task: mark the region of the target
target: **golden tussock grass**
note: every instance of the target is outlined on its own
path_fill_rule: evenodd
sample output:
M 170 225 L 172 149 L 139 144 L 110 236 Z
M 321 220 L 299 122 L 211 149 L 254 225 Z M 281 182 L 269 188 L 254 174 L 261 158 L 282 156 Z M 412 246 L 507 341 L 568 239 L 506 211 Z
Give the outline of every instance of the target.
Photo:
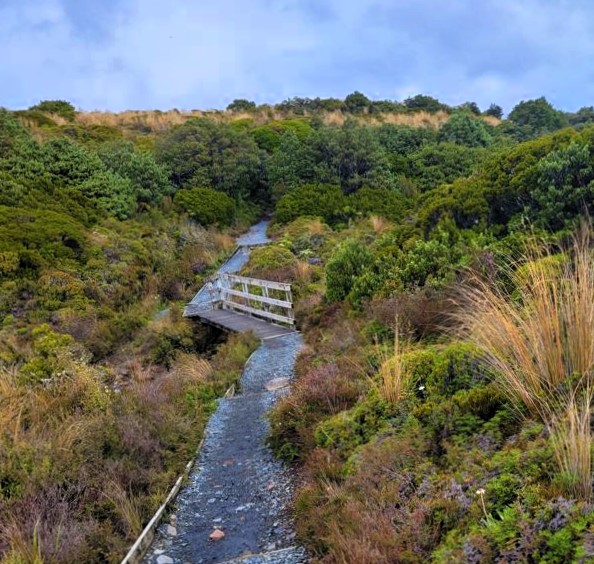
M 405 342 L 402 342 L 398 324 L 396 322 L 393 348 L 389 353 L 381 352 L 379 354 L 380 365 L 379 370 L 379 381 L 374 383 L 381 397 L 389 403 L 397 403 L 401 401 L 409 394 L 411 385 L 410 378 L 410 374 L 404 369 L 403 356 L 409 345 Z
M 566 253 L 556 255 L 548 248 L 527 252 L 521 269 L 511 265 L 507 274 L 515 290 L 514 294 L 499 289 L 489 282 L 478 280 L 464 290 L 465 303 L 459 316 L 471 339 L 482 351 L 486 362 L 493 370 L 497 381 L 510 399 L 518 408 L 541 420 L 550 432 L 554 450 L 568 493 L 582 499 L 590 499 L 592 482 L 590 453 L 591 433 L 589 421 L 594 382 L 594 273 L 589 230 L 582 230 Z
M 294 273 L 295 281 L 299 284 L 309 284 L 312 279 L 312 274 L 313 270 L 311 265 L 305 261 L 298 260 L 294 267 Z
M 380 235 L 386 231 L 391 227 L 391 223 L 383 217 L 375 215 L 371 215 L 369 219 L 372 228 L 374 232 L 378 235 Z
M 97 111 L 77 113 L 76 122 L 82 125 L 100 125 L 118 128 L 131 129 L 145 128 L 153 132 L 163 132 L 194 118 L 207 118 L 219 123 L 231 123 L 236 121 L 249 120 L 256 126 L 263 125 L 270 121 L 294 118 L 312 117 L 308 112 L 298 116 L 270 108 L 266 108 L 253 112 L 238 112 L 214 110 L 172 110 L 162 111 L 150 110 L 126 111 L 117 113 Z M 389 124 L 438 129 L 449 120 L 450 114 L 444 111 L 432 112 L 421 111 L 411 112 L 389 112 L 378 114 L 351 115 L 335 110 L 319 114 L 324 124 L 340 126 L 348 119 L 354 119 L 362 123 L 374 126 Z M 492 116 L 481 116 L 480 119 L 493 126 L 498 125 L 501 121 Z M 49 115 L 59 125 L 66 125 L 69 123 L 59 116 Z M 32 120 L 22 119 L 33 130 L 37 130 L 37 126 Z

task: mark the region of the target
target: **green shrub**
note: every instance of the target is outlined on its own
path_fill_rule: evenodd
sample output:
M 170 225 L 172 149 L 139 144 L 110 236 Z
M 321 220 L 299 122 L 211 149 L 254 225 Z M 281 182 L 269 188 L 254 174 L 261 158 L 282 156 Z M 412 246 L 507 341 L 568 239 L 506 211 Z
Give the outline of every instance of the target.
M 293 253 L 288 249 L 279 245 L 270 245 L 258 248 L 252 251 L 248 262 L 243 271 L 247 275 L 256 277 L 261 276 L 265 276 L 267 272 L 293 267 L 297 263 L 297 259 Z
M 293 189 L 278 200 L 275 217 L 280 223 L 288 223 L 302 216 L 321 216 L 326 222 L 331 224 L 344 219 L 347 200 L 339 186 L 324 184 L 305 184 Z
M 58 115 L 70 121 L 73 121 L 76 115 L 75 107 L 69 102 L 62 100 L 45 100 L 29 108 L 29 110 L 36 110 L 42 112 L 54 114 Z
M 224 226 L 229 225 L 234 222 L 236 211 L 235 201 L 224 193 L 208 188 L 180 189 L 176 194 L 174 199 L 175 203 L 191 217 L 201 224 L 206 226 L 211 225 L 217 225 Z
M 326 265 L 326 298 L 331 302 L 343 300 L 349 293 L 355 281 L 372 263 L 372 256 L 360 242 L 353 240 L 349 240 L 342 245 L 331 258 Z

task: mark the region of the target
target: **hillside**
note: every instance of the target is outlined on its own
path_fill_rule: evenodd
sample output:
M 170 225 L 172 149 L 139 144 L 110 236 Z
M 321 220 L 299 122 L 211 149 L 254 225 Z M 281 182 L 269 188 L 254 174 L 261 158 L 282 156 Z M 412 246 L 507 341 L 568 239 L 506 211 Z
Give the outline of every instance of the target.
M 198 444 L 215 401 L 237 378 L 255 343 L 248 335 L 229 338 L 181 317 L 181 307 L 233 248 L 233 237 L 265 213 L 272 216 L 273 245 L 254 251 L 242 274 L 293 283 L 299 325 L 307 346 L 298 359 L 298 381 L 272 416 L 271 448 L 300 474 L 304 484 L 295 501 L 299 539 L 319 562 L 411 562 L 592 561 L 594 533 L 589 422 L 594 354 L 594 277 L 586 226 L 574 244 L 572 237 L 594 204 L 594 111 L 560 112 L 543 98 L 519 103 L 504 120 L 497 106 L 484 113 L 472 103 L 453 109 L 423 95 L 402 103 L 372 101 L 356 92 L 343 100 L 292 100 L 262 108 L 238 99 L 226 111 L 85 113 L 62 101 L 47 101 L 24 111 L 0 110 L 0 536 L 0 554 L 5 562 L 113 562 L 122 556 Z

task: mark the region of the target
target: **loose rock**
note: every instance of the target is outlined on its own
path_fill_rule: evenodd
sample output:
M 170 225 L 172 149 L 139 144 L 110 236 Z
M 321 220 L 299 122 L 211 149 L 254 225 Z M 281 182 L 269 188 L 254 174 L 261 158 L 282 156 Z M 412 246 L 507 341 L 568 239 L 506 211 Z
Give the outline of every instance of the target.
M 220 529 L 215 529 L 209 536 L 210 539 L 214 541 L 218 541 L 224 538 L 225 537 L 225 533 Z

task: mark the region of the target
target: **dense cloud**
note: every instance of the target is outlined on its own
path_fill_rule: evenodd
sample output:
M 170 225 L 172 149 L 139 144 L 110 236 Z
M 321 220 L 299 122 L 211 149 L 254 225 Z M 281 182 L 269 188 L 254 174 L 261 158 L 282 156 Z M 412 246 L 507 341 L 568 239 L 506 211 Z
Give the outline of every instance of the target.
M 594 22 L 594 8 L 584 0 L 500 0 L 440 2 L 433 0 L 256 0 L 247 3 L 236 0 L 199 1 L 179 0 L 107 0 L 91 3 L 74 0 L 0 0 L 0 37 L 4 54 L 0 77 L 3 87 L 0 105 L 16 108 L 30 105 L 42 98 L 67 98 L 83 109 L 170 108 L 224 107 L 232 98 L 245 97 L 261 102 L 275 102 L 291 96 L 344 96 L 357 88 L 373 98 L 401 99 L 420 92 L 433 95 L 453 105 L 474 99 L 483 107 L 495 101 L 509 110 L 518 100 L 543 95 L 567 111 L 594 103 L 594 87 L 590 62 L 594 52 L 594 40 L 590 31 Z

